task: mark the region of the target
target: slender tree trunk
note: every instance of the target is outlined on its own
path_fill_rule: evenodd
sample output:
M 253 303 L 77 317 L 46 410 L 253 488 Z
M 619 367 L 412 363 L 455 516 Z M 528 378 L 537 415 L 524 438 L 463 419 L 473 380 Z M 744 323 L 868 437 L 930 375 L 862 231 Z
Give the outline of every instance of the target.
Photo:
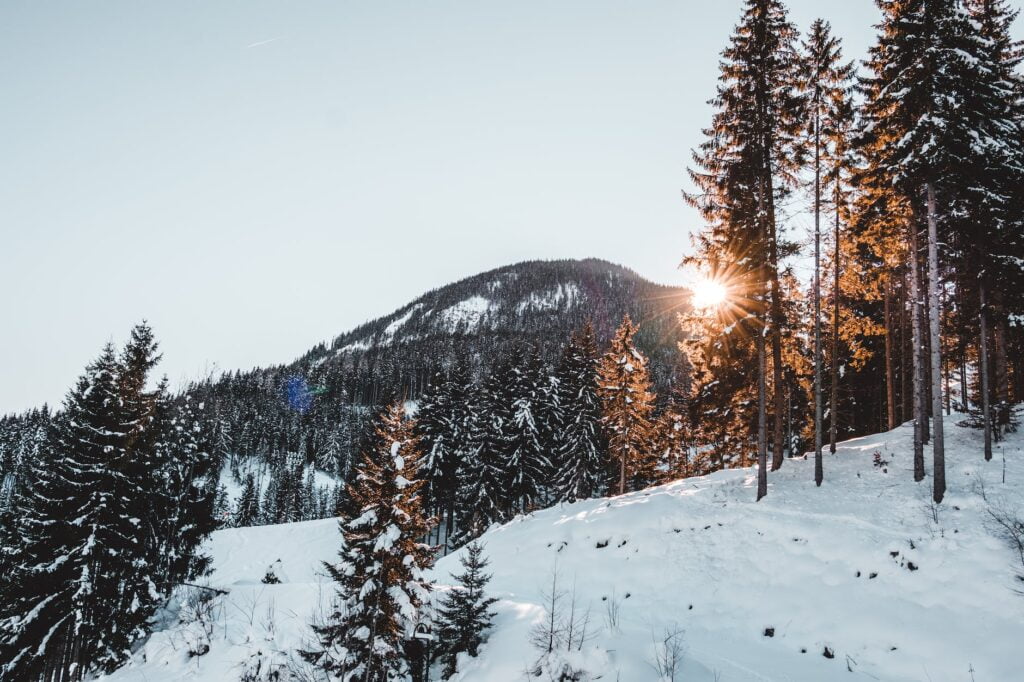
M 959 373 L 960 379 L 961 407 L 963 412 L 969 412 L 969 407 L 966 366 L 967 367 L 966 350 L 963 346 L 960 351 L 961 356 L 960 361 Z
M 781 343 L 781 332 L 783 321 L 781 306 L 781 295 L 778 271 L 777 241 L 773 202 L 769 202 L 772 211 L 769 216 L 771 229 L 769 245 L 771 284 L 771 323 L 772 333 L 771 337 L 772 351 L 774 415 L 772 471 L 778 470 L 783 462 L 785 447 L 784 443 L 783 426 L 785 407 L 784 386 Z
M 893 430 L 896 425 L 895 384 L 893 354 L 891 300 L 892 296 L 891 287 L 891 274 L 887 272 L 885 277 L 884 290 L 885 359 L 886 375 L 887 430 Z
M 814 257 L 813 295 L 814 299 L 814 406 L 815 484 L 821 486 L 823 479 L 822 446 L 822 388 L 821 325 L 820 266 L 820 243 L 821 239 L 820 222 L 821 187 L 820 168 L 820 122 L 815 120 L 815 158 Z
M 987 295 L 985 279 L 983 274 L 979 279 L 979 301 L 980 305 L 979 318 L 979 325 L 980 329 L 978 365 L 981 383 L 980 389 L 982 417 L 984 432 L 984 459 L 989 462 L 992 458 L 992 423 L 990 407 L 990 402 L 988 344 L 988 326 Z
M 933 498 L 936 503 L 942 502 L 946 488 L 944 458 L 944 426 L 942 384 L 942 362 L 940 329 L 942 312 L 939 295 L 938 246 L 937 223 L 934 186 L 928 182 L 927 187 L 928 221 L 928 281 L 930 306 L 929 317 L 929 326 L 931 361 L 931 381 L 933 457 Z
M 996 401 L 995 420 L 996 429 L 995 433 L 996 441 L 1001 440 L 1003 434 L 1009 428 L 1010 416 L 1009 375 L 1008 371 L 1006 318 L 1002 309 L 1002 293 L 998 290 L 994 290 L 992 296 L 997 318 L 993 321 L 993 355 L 995 375 L 995 397 Z
M 829 411 L 830 423 L 829 433 L 830 453 L 835 454 L 838 432 L 838 405 L 839 361 L 838 350 L 840 303 L 840 203 L 841 197 L 839 184 L 837 180 L 835 190 L 834 252 L 833 257 L 833 303 L 831 353 L 831 377 Z
M 757 330 L 756 342 L 758 359 L 758 433 L 757 437 L 758 457 L 758 478 L 757 501 L 761 499 L 767 495 L 767 454 L 766 431 L 766 362 L 765 343 L 763 330 Z
M 918 227 L 915 215 L 910 226 L 911 246 L 910 252 L 911 272 L 911 279 L 913 366 L 913 401 L 914 423 L 914 480 L 918 482 L 924 479 L 923 422 L 927 418 L 923 405 L 924 378 L 922 357 L 921 308 L 918 251 Z
M 912 418 L 913 413 L 912 400 L 912 392 L 910 384 L 912 373 L 912 343 L 908 343 L 913 334 L 908 334 L 907 307 L 906 297 L 908 286 L 908 276 L 905 272 L 902 280 L 898 298 L 900 325 L 901 352 L 900 367 L 900 387 L 901 407 L 900 422 L 904 423 Z

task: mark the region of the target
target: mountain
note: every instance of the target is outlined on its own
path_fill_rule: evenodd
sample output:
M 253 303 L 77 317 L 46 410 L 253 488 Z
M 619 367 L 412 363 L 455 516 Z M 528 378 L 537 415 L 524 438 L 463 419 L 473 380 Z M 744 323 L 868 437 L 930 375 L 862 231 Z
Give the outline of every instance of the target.
M 675 314 L 689 301 L 686 289 L 653 284 L 627 268 L 597 259 L 522 262 L 482 273 L 429 292 L 387 316 L 373 320 L 337 337 L 329 346 L 319 345 L 287 369 L 306 372 L 325 364 L 341 366 L 342 370 L 356 376 L 369 368 L 387 367 L 384 378 L 371 378 L 351 397 L 358 402 L 377 403 L 383 388 L 375 383 L 384 379 L 385 389 L 417 395 L 437 370 L 459 353 L 469 356 L 486 369 L 488 358 L 502 357 L 501 351 L 516 343 L 537 346 L 547 360 L 551 361 L 572 332 L 591 320 L 600 342 L 606 342 L 627 313 L 641 324 L 637 343 L 651 357 L 656 385 L 667 385 L 674 367 L 679 337 Z
M 478 658 L 460 660 L 457 682 L 511 682 L 524 679 L 627 680 L 749 681 L 870 679 L 889 682 L 1021 679 L 1018 646 L 1024 635 L 1024 601 L 1019 594 L 1022 561 L 994 520 L 1005 511 L 1024 508 L 1024 431 L 1006 435 L 1004 464 L 981 459 L 980 431 L 960 425 L 948 428 L 949 490 L 941 510 L 930 503 L 929 486 L 912 481 L 912 424 L 847 442 L 825 461 L 829 477 L 820 489 L 813 484 L 813 460 L 792 459 L 771 476 L 771 495 L 755 503 L 756 468 L 725 470 L 617 497 L 589 500 L 542 510 L 493 528 L 481 538 L 493 575 L 488 592 L 499 600 L 493 629 Z M 335 520 L 216 531 L 210 544 L 214 559 L 210 585 L 228 592 L 168 619 L 168 629 L 155 633 L 129 666 L 112 675 L 109 682 L 237 679 L 270 680 L 281 669 L 307 680 L 295 650 L 314 641 L 309 622 L 327 611 L 333 592 L 319 561 L 336 561 L 340 538 Z M 546 595 L 557 569 L 563 624 L 575 605 L 578 649 L 556 652 L 540 676 L 526 675 L 542 657 L 531 643 L 531 628 L 545 620 Z M 439 560 L 430 576 L 446 590 L 463 550 Z M 674 678 L 657 675 L 657 659 L 678 644 L 680 668 Z M 563 678 L 549 672 L 564 662 L 585 673 Z M 281 583 L 260 583 L 270 567 Z M 578 630 L 588 617 L 585 638 Z
M 681 338 L 676 313 L 688 305 L 689 293 L 684 289 L 653 284 L 627 268 L 596 259 L 523 262 L 476 275 L 429 292 L 392 313 L 362 325 L 325 344 L 318 345 L 290 364 L 231 373 L 193 386 L 190 391 L 216 415 L 220 454 L 233 457 L 258 457 L 277 466 L 287 459 L 303 459 L 329 471 L 345 472 L 361 442 L 370 408 L 400 396 L 413 401 L 439 372 L 461 357 L 468 361 L 477 380 L 487 375 L 495 362 L 536 350 L 549 367 L 555 363 L 571 333 L 589 320 L 593 323 L 599 343 L 605 344 L 627 313 L 638 323 L 637 345 L 649 358 L 654 387 L 663 395 L 681 366 L 677 343 Z

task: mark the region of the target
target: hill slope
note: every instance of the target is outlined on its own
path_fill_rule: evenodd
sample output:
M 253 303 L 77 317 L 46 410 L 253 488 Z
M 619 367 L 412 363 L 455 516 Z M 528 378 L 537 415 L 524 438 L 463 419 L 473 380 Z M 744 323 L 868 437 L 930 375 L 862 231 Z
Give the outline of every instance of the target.
M 1024 639 L 1024 598 L 1016 592 L 1021 567 L 1015 554 L 994 532 L 987 513 L 990 503 L 1024 510 L 1024 433 L 1013 434 L 1001 446 L 1006 458 L 1005 485 L 1000 457 L 987 464 L 980 458 L 979 432 L 951 427 L 947 436 L 949 494 L 934 516 L 927 484 L 913 484 L 909 425 L 890 432 L 843 443 L 835 456 L 826 456 L 826 483 L 819 490 L 812 483 L 812 461 L 792 460 L 771 477 L 769 497 L 756 504 L 754 470 L 725 471 L 620 497 L 587 501 L 545 510 L 491 530 L 484 537 L 494 576 L 490 588 L 501 600 L 493 633 L 477 659 L 463 661 L 457 680 L 481 682 L 519 681 L 539 657 L 529 643 L 530 628 L 542 615 L 543 594 L 557 566 L 563 590 L 575 587 L 580 610 L 592 608 L 587 645 L 566 658 L 590 673 L 582 679 L 654 681 L 655 640 L 677 627 L 683 631 L 684 665 L 678 680 L 804 680 L 869 679 L 899 681 L 985 680 L 1020 679 L 1019 643 Z M 153 636 L 136 665 L 117 672 L 110 680 L 197 680 L 208 682 L 236 679 L 242 671 L 287 666 L 290 651 L 308 641 L 307 621 L 331 593 L 318 562 L 335 558 L 339 538 L 334 520 L 221 531 L 211 540 L 216 565 L 211 582 L 232 592 L 216 601 L 207 636 L 197 624 L 176 625 Z M 439 561 L 434 573 L 442 584 L 457 567 L 458 553 Z M 186 644 L 199 638 L 209 640 L 210 653 L 189 658 Z M 279 559 L 279 586 L 259 583 L 268 565 Z M 608 604 L 619 606 L 618 627 L 608 623 Z M 883 468 L 872 465 L 875 452 L 889 463 Z

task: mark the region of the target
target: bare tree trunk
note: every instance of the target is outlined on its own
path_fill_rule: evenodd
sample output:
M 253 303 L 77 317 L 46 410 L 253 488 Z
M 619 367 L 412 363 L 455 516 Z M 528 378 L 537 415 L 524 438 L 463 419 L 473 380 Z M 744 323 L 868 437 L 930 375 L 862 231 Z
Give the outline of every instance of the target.
M 912 392 L 910 384 L 912 373 L 912 342 L 908 344 L 908 337 L 912 338 L 912 333 L 908 334 L 907 307 L 906 299 L 908 284 L 908 275 L 904 274 L 900 289 L 898 302 L 900 314 L 901 357 L 900 362 L 900 387 L 901 407 L 900 422 L 904 423 L 912 418 L 913 413 Z
M 886 381 L 887 423 L 888 430 L 894 429 L 896 425 L 895 384 L 893 356 L 891 300 L 892 296 L 891 287 L 891 274 L 887 272 L 885 277 L 884 292 L 885 353 Z
M 833 272 L 833 305 L 831 351 L 831 377 L 829 410 L 830 424 L 829 431 L 830 453 L 835 454 L 838 431 L 837 423 L 838 417 L 838 398 L 839 366 L 838 347 L 840 304 L 840 202 L 841 198 L 839 185 L 837 181 L 835 189 L 835 206 Z
M 785 408 L 784 386 L 782 360 L 781 341 L 782 316 L 781 309 L 781 296 L 778 273 L 776 237 L 774 215 L 771 219 L 772 229 L 769 252 L 771 259 L 771 307 L 773 386 L 774 408 L 774 425 L 772 443 L 773 447 L 772 470 L 778 470 L 783 463 L 784 449 L 783 423 Z
M 766 431 L 766 366 L 764 330 L 756 330 L 757 336 L 756 341 L 758 360 L 758 454 L 758 478 L 757 501 L 761 499 L 767 495 L 767 454 Z
M 813 286 L 814 308 L 814 405 L 815 484 L 820 487 L 823 480 L 822 445 L 822 387 L 821 318 L 820 271 L 820 243 L 821 239 L 820 222 L 821 187 L 820 170 L 820 122 L 815 120 L 815 151 L 814 266 Z
M 994 343 L 993 356 L 995 375 L 995 396 L 996 400 L 995 421 L 996 428 L 995 435 L 997 441 L 1002 439 L 1002 435 L 1009 428 L 1010 420 L 1010 408 L 1009 379 L 1006 336 L 1006 319 L 1002 309 L 1002 293 L 997 289 L 993 293 L 993 301 L 996 311 L 996 319 L 992 322 Z
M 941 319 L 941 310 L 939 294 L 938 249 L 937 224 L 934 186 L 928 182 L 927 187 L 928 221 L 928 281 L 930 308 L 929 315 L 930 354 L 931 364 L 932 435 L 933 441 L 933 498 L 936 503 L 942 502 L 946 488 L 944 458 L 944 426 L 942 384 L 942 362 L 940 329 Z
M 983 274 L 979 279 L 979 296 L 980 300 L 979 323 L 980 331 L 978 364 L 981 383 L 981 401 L 982 417 L 984 428 L 984 456 L 986 461 L 990 461 L 992 457 L 992 424 L 990 404 L 988 345 L 987 295 L 985 279 Z
M 966 366 L 967 365 L 966 352 L 966 348 L 961 348 L 961 354 L 959 372 L 960 379 L 961 409 L 965 412 L 969 411 L 969 405 L 967 381 Z
M 914 444 L 914 480 L 918 482 L 924 479 L 923 430 L 923 421 L 927 419 L 923 405 L 924 373 L 922 353 L 921 310 L 918 251 L 918 227 L 915 215 L 910 226 L 911 246 L 910 252 L 911 272 L 911 286 L 913 382 Z

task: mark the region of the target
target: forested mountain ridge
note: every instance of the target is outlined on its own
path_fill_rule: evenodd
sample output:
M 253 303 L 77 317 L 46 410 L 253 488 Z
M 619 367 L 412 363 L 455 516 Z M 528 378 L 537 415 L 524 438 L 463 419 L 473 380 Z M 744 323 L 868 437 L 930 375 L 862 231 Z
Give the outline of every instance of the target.
M 376 404 L 385 390 L 417 396 L 440 366 L 448 364 L 456 354 L 464 354 L 482 364 L 510 344 L 521 343 L 537 346 L 545 360 L 552 360 L 571 332 L 590 320 L 600 343 L 607 342 L 627 313 L 640 323 L 637 343 L 651 358 L 655 385 L 667 385 L 677 357 L 676 341 L 680 340 L 675 312 L 682 309 L 689 295 L 685 289 L 650 283 L 628 268 L 597 259 L 525 261 L 475 275 L 428 292 L 390 314 L 371 321 L 316 347 L 286 369 L 319 375 L 321 365 L 335 366 L 350 377 L 349 393 L 354 402 Z M 364 375 L 369 381 L 358 381 Z

